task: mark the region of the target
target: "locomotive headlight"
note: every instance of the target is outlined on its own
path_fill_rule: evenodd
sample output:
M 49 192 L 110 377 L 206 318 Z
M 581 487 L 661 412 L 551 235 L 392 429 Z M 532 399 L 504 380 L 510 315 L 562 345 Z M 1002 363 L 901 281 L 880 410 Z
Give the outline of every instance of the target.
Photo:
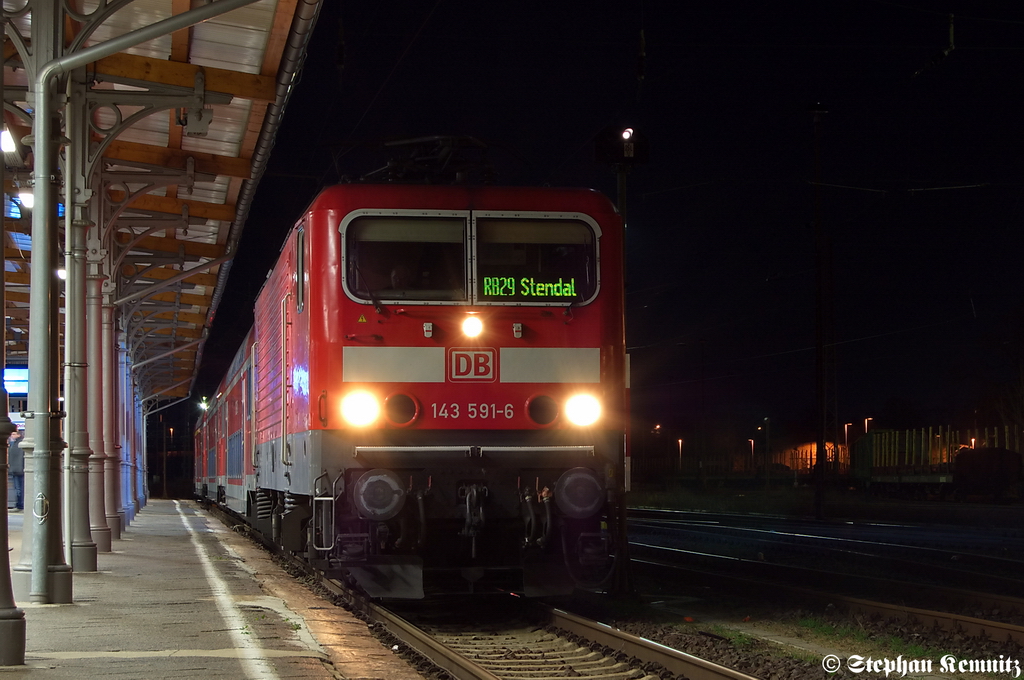
M 578 426 L 589 426 L 595 423 L 601 417 L 601 404 L 595 397 L 589 394 L 578 394 L 569 398 L 565 404 L 564 413 L 570 422 Z
M 341 413 L 344 420 L 352 426 L 361 427 L 370 425 L 376 421 L 380 414 L 380 405 L 376 397 L 367 391 L 360 390 L 349 393 L 341 401 Z
M 468 337 L 477 337 L 483 332 L 483 325 L 481 320 L 475 316 L 469 316 L 463 321 L 462 328 L 463 333 Z

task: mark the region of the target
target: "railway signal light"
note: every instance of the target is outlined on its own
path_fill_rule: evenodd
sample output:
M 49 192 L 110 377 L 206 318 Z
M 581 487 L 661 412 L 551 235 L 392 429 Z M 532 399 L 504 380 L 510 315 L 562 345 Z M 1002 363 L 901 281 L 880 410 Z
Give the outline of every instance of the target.
M 621 165 L 631 165 L 649 162 L 649 144 L 645 134 L 631 127 L 625 126 L 611 126 L 601 131 L 595 140 L 595 160 L 599 162 Z

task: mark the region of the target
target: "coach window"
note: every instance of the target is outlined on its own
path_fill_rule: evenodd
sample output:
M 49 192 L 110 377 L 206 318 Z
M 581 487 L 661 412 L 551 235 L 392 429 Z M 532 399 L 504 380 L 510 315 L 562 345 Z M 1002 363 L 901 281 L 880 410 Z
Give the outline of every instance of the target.
M 465 234 L 465 220 L 460 218 L 398 217 L 384 217 L 364 216 L 351 221 L 346 231 L 346 280 L 349 291 L 357 297 L 371 301 L 457 301 L 466 299 Z
M 590 301 L 597 291 L 597 258 L 595 233 L 590 226 L 579 220 L 479 218 L 477 222 L 477 258 L 476 287 L 477 299 L 484 302 L 561 303 L 566 304 Z
M 297 233 L 296 246 L 296 311 L 302 313 L 304 306 L 305 274 L 304 229 L 299 229 Z

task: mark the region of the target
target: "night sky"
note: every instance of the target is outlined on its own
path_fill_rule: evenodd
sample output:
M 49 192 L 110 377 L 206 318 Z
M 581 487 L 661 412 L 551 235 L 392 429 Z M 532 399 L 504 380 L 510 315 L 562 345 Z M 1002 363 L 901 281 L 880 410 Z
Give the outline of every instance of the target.
M 813 428 L 815 337 L 815 200 L 821 201 L 821 227 L 832 239 L 839 424 L 873 417 L 879 426 L 995 425 L 1004 393 L 1019 373 L 1022 333 L 1022 95 L 1024 80 L 1024 5 L 1008 14 L 1009 3 L 839 0 L 827 3 L 531 2 L 491 5 L 462 1 L 343 3 L 326 1 L 299 86 L 290 102 L 205 353 L 196 398 L 210 394 L 252 319 L 252 303 L 289 227 L 320 188 L 385 165 L 382 140 L 439 134 L 472 135 L 488 144 L 499 184 L 593 187 L 615 200 L 615 175 L 594 160 L 593 139 L 606 126 L 628 125 L 647 134 L 652 160 L 628 174 L 628 340 L 633 361 L 633 400 L 645 423 L 658 421 L 683 434 L 700 419 L 746 431 L 768 416 L 777 422 Z M 814 106 L 825 109 L 819 128 L 820 186 L 816 187 Z M 954 49 L 950 50 L 950 13 L 954 13 Z

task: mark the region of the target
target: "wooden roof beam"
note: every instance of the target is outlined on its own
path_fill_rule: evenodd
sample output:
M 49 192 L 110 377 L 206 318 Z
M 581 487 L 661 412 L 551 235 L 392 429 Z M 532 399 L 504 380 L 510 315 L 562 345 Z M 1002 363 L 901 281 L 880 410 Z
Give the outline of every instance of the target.
M 144 299 L 165 302 L 179 302 L 184 305 L 193 305 L 204 309 L 208 309 L 212 300 L 212 296 L 183 293 L 179 295 L 173 292 L 160 292 L 147 297 Z
M 9 291 L 5 291 L 5 297 L 8 307 L 12 307 L 11 303 L 19 302 L 27 304 L 30 302 L 30 294 L 13 291 L 7 290 Z
M 108 76 L 140 80 L 192 89 L 195 85 L 195 75 L 201 71 L 205 74 L 205 90 L 230 94 L 240 98 L 261 101 L 273 101 L 276 94 L 276 82 L 273 76 L 245 73 L 231 70 L 207 67 L 122 53 L 101 59 L 93 64 L 95 73 L 99 76 Z
M 223 255 L 226 249 L 221 245 L 182 240 L 171 237 L 164 237 L 148 236 L 136 239 L 133 248 L 170 253 L 178 253 L 183 248 L 186 255 L 215 259 Z M 131 235 L 123 232 L 118 232 L 116 236 L 118 243 L 125 244 L 134 239 Z M 181 274 L 177 272 L 173 275 Z
M 176 329 L 166 328 L 158 328 L 153 330 L 152 334 L 163 336 L 165 335 L 186 338 L 198 338 L 202 336 L 203 330 L 202 328 L 191 328 L 178 326 Z
M 127 209 L 128 213 L 133 209 L 177 215 L 181 215 L 183 206 L 188 205 L 190 216 L 202 219 L 210 219 L 231 222 L 235 217 L 235 204 L 217 204 L 201 201 L 165 197 L 148 194 L 142 194 L 133 200 Z M 109 194 L 111 202 L 117 203 L 124 200 L 124 192 L 111 190 Z
M 203 326 L 206 320 L 205 315 L 190 312 L 178 311 L 176 312 L 169 311 L 156 313 L 154 317 L 161 319 L 172 319 L 176 316 L 179 322 Z
M 139 143 L 113 140 L 104 152 L 103 157 L 112 162 L 139 163 L 183 170 L 186 166 L 188 158 L 193 158 L 197 172 L 247 179 L 251 178 L 251 160 L 247 158 L 236 158 L 203 152 L 189 151 Z
M 191 47 L 192 37 L 192 27 L 172 33 L 171 37 L 172 39 L 170 56 L 170 60 L 174 62 L 184 63 L 188 62 Z M 172 15 L 177 15 L 185 13 L 191 9 L 191 4 L 190 0 L 172 0 L 171 5 L 171 11 Z
M 200 71 L 204 72 L 206 90 L 228 94 L 236 97 L 257 101 L 274 101 L 276 94 L 276 72 L 263 75 L 210 67 L 203 67 L 187 63 L 159 59 L 152 57 L 119 53 L 92 63 L 92 70 L 98 76 L 145 81 L 191 89 L 195 87 L 195 76 Z M 14 60 L 20 61 L 20 57 L 11 40 L 4 40 L 4 63 Z
M 142 275 L 143 280 L 152 280 L 159 281 L 166 280 L 181 273 L 181 271 L 176 269 L 162 268 L 151 269 Z M 204 273 L 198 273 L 184 280 L 191 285 L 199 285 L 211 287 L 215 286 L 217 282 L 217 276 L 212 274 Z M 131 276 L 135 272 L 130 272 L 125 276 Z

